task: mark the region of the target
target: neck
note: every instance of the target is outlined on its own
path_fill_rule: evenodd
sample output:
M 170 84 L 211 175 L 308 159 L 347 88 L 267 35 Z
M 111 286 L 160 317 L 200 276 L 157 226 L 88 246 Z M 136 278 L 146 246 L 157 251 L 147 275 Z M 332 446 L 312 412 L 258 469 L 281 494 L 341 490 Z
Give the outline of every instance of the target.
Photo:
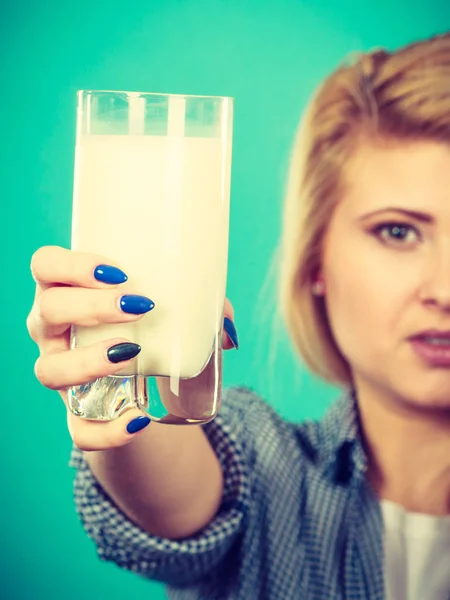
M 368 477 L 379 497 L 399 504 L 409 511 L 437 515 L 450 515 L 450 411 L 435 411 L 416 406 L 359 384 L 356 388 L 364 443 L 368 459 Z

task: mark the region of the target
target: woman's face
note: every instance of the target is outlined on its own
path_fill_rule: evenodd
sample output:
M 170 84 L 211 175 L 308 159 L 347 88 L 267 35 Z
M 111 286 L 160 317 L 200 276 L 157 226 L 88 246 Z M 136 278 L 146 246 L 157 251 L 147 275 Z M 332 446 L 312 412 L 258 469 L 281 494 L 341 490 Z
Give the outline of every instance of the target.
M 450 147 L 432 142 L 399 142 L 395 145 L 363 146 L 347 169 L 347 193 L 335 210 L 325 240 L 322 270 L 326 285 L 326 304 L 331 326 L 338 345 L 351 366 L 357 387 L 424 407 L 450 407 L 450 364 L 437 363 L 420 356 L 410 338 L 428 329 L 447 330 L 450 343 Z

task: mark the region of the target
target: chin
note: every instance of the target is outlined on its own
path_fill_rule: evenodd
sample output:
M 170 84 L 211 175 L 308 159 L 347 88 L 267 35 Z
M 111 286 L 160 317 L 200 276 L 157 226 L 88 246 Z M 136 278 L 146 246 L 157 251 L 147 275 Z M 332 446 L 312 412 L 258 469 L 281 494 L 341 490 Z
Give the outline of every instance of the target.
M 441 388 L 438 392 L 434 389 L 425 390 L 420 394 L 417 389 L 409 394 L 400 395 L 400 402 L 407 408 L 426 413 L 450 413 L 450 385 L 444 389 Z
M 419 365 L 419 367 L 412 365 L 408 363 L 399 364 L 395 372 L 391 371 L 388 377 L 394 391 L 394 395 L 400 403 L 407 407 L 422 411 L 450 411 L 450 368 L 432 368 L 427 366 Z

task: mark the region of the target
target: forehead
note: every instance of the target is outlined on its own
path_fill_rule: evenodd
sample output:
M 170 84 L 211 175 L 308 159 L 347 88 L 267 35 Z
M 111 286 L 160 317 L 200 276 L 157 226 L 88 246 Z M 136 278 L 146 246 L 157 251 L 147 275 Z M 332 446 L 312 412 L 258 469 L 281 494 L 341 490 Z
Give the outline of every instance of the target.
M 395 207 L 421 211 L 437 215 L 447 213 L 450 220 L 450 146 L 441 143 L 422 141 L 405 142 L 363 143 L 346 166 L 344 174 L 346 192 L 341 202 L 341 209 L 346 212 L 359 213 L 389 207 Z

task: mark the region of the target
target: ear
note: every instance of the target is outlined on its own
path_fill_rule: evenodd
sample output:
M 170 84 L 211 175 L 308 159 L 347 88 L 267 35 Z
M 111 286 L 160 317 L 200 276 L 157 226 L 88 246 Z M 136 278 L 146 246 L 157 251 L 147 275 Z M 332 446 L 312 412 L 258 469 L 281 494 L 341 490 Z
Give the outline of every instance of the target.
M 325 293 L 325 281 L 322 273 L 319 271 L 316 276 L 313 280 L 311 288 L 313 295 L 318 296 L 323 296 Z

